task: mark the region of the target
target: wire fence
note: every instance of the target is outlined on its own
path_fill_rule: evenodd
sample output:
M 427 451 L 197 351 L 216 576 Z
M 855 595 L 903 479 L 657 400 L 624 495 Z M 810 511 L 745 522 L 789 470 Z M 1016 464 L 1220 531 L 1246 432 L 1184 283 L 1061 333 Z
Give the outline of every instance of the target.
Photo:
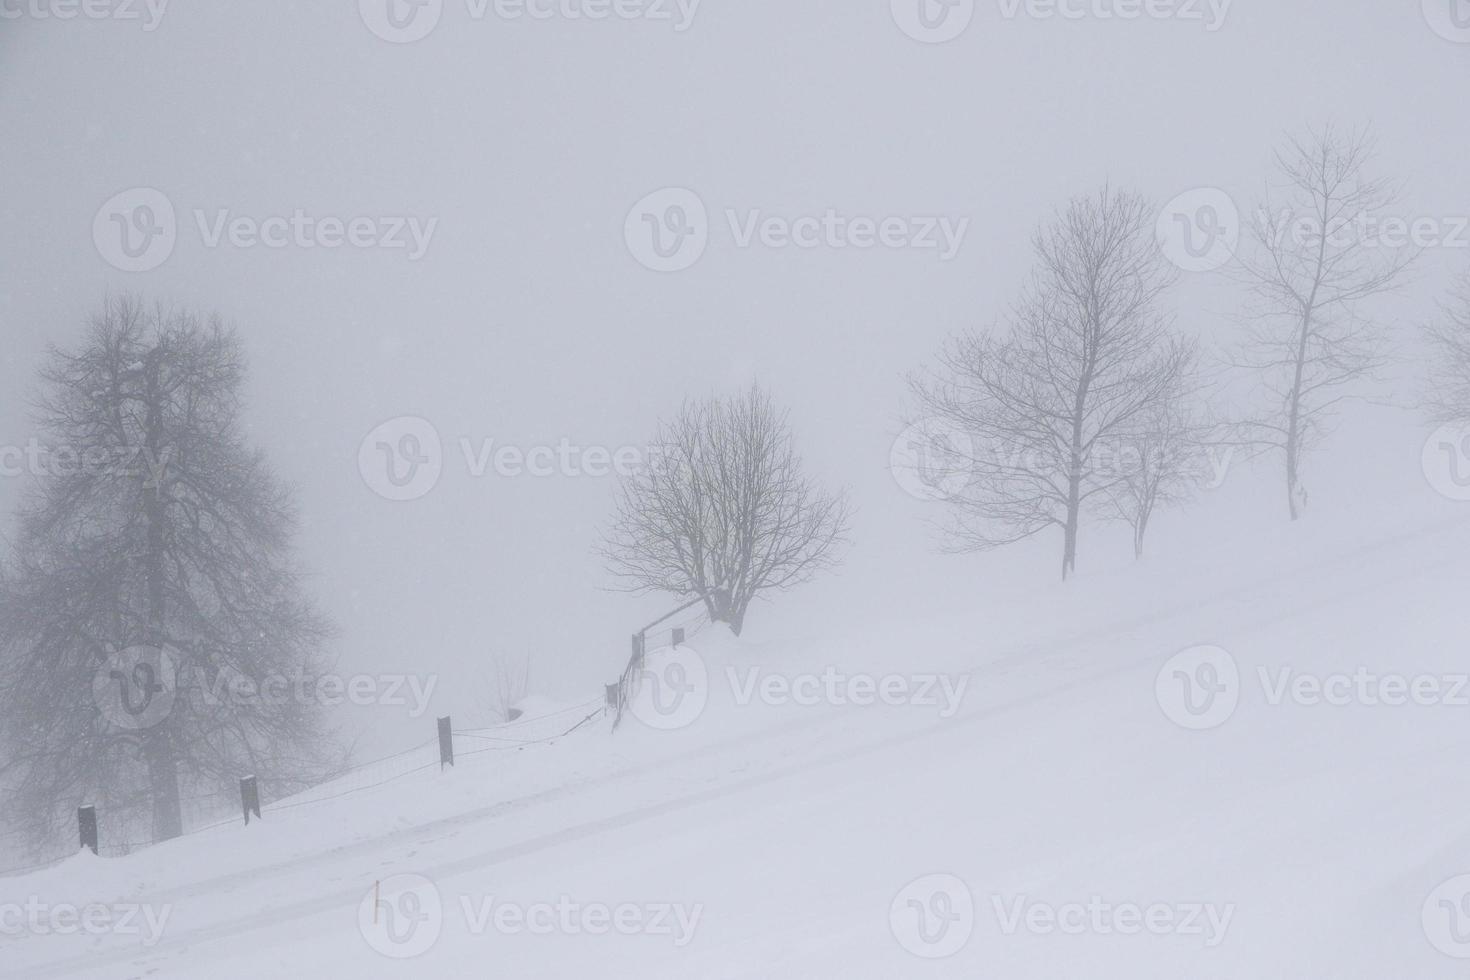
M 434 768 L 452 767 L 457 760 L 488 753 L 520 752 L 534 746 L 551 745 L 607 715 L 614 714 L 614 731 L 622 717 L 624 707 L 635 692 L 649 646 L 678 646 L 709 624 L 702 609 L 690 612 L 690 604 L 634 635 L 631 657 L 616 685 L 608 685 L 608 694 L 544 714 L 515 720 L 491 728 L 455 730 L 447 718 L 441 719 L 439 736 L 399 752 L 351 767 L 316 786 L 259 806 L 257 818 L 301 810 L 381 787 Z M 242 789 L 224 788 L 192 794 L 180 801 L 186 830 L 180 837 L 191 837 L 249 823 L 250 801 Z M 122 830 L 123 840 L 114 840 L 99 832 L 90 840 L 83 822 L 80 846 L 106 858 L 122 857 L 163 841 Z M 47 869 L 77 854 L 77 846 L 55 850 L 52 856 L 29 865 L 0 869 L 0 877 L 12 877 Z M 0 835 L 0 841 L 23 840 L 26 832 L 17 830 Z M 524 733 L 544 730 L 551 721 L 557 721 L 550 733 L 532 737 Z M 456 740 L 475 745 L 461 752 Z

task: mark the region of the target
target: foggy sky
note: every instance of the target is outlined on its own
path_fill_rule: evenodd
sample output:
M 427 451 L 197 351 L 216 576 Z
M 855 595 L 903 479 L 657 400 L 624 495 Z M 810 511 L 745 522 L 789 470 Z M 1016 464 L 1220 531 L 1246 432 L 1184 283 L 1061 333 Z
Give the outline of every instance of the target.
M 751 638 L 820 625 L 863 605 L 984 598 L 997 558 L 936 556 L 927 507 L 905 495 L 886 470 L 905 404 L 903 373 L 926 364 L 946 335 L 1000 318 L 1029 270 L 1028 236 L 1065 199 L 1111 180 L 1162 202 L 1193 187 L 1219 186 L 1248 207 L 1263 188 L 1281 135 L 1324 123 L 1373 126 L 1380 144 L 1375 170 L 1404 180 L 1404 215 L 1467 215 L 1469 48 L 1435 34 L 1416 0 L 1236 0 L 1215 32 L 1196 20 L 1006 19 L 990 0 L 958 39 L 934 46 L 904 36 L 884 0 L 705 0 L 684 32 L 665 21 L 471 18 L 463 0 L 447 0 L 439 26 L 418 43 L 390 44 L 370 32 L 352 1 L 312 3 L 171 3 L 154 31 L 133 20 L 0 19 L 0 446 L 33 438 L 26 403 L 47 343 L 74 344 L 84 318 L 111 289 L 221 314 L 240 328 L 251 361 L 250 437 L 299 490 L 302 556 L 326 612 L 340 624 L 340 670 L 440 672 L 442 711 L 461 710 L 471 673 L 495 650 L 536 653 L 539 688 L 580 693 L 617 674 L 632 630 L 674 603 L 616 595 L 591 550 L 616 486 L 612 479 L 469 476 L 458 444 L 640 446 L 681 400 L 759 380 L 789 409 L 801 451 L 820 480 L 850 487 L 858 510 L 846 570 L 750 617 Z M 725 222 L 727 208 L 744 215 L 952 216 L 970 221 L 962 247 L 950 262 L 929 251 L 737 248 Z M 438 223 L 421 260 L 400 250 L 206 247 L 194 210 L 213 215 L 405 216 Z M 377 424 L 400 415 L 429 418 L 445 441 L 444 476 L 425 498 L 399 503 L 376 496 L 358 473 L 358 445 Z M 710 209 L 711 243 L 692 269 L 660 274 L 640 266 L 624 242 L 624 221 L 635 201 L 666 186 L 693 189 Z M 157 270 L 127 274 L 106 263 L 93 242 L 93 218 L 107 198 L 132 187 L 158 188 L 178 210 L 179 242 Z M 1216 275 L 1185 275 L 1170 297 L 1178 327 L 1215 346 L 1238 333 L 1239 290 Z M 1406 339 L 1470 258 L 1470 250 L 1434 250 L 1389 309 Z M 1418 447 L 1377 415 L 1350 438 L 1410 464 L 1388 482 L 1410 487 Z M 23 479 L 0 479 L 0 509 L 7 534 Z M 1021 574 L 1050 587 L 1051 555 L 1044 545 Z M 383 730 L 429 735 L 432 721 L 382 717 Z

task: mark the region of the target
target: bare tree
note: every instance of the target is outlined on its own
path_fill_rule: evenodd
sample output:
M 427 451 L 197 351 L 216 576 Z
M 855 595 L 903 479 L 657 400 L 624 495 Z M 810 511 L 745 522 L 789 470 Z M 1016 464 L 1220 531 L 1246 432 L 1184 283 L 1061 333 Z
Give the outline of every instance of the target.
M 1146 535 L 1155 512 L 1162 507 L 1188 502 L 1210 477 L 1207 455 L 1213 444 L 1213 427 L 1204 421 L 1192 399 L 1192 374 L 1180 373 L 1178 383 L 1140 414 L 1138 428 L 1115 441 L 1108 451 L 1112 461 L 1108 465 L 1116 474 L 1108 498 L 1115 514 L 1132 528 L 1135 558 L 1143 558 Z
M 1470 424 L 1470 273 L 1461 278 L 1449 302 L 1443 306 L 1441 319 L 1426 328 L 1432 359 L 1428 395 L 1425 406 L 1434 421 L 1446 424 Z
M 484 676 L 485 706 L 492 720 L 499 722 L 511 720 L 511 709 L 528 695 L 532 670 L 532 659 L 529 653 L 518 659 L 502 654 L 493 655 L 489 669 Z
M 319 673 L 329 626 L 310 604 L 289 552 L 296 523 L 288 491 L 271 472 L 262 455 L 245 447 L 240 416 L 244 361 L 236 336 L 215 320 L 143 308 L 136 300 L 109 299 L 75 351 L 53 350 L 44 371 L 37 420 L 50 444 L 49 461 L 22 509 L 0 617 L 0 656 L 6 661 L 0 697 L 0 731 L 13 751 L 7 775 L 17 781 L 15 804 L 39 837 L 62 814 L 84 801 L 102 804 L 116 817 L 139 810 L 150 814 L 153 840 L 182 833 L 181 798 L 233 786 L 241 775 L 257 774 L 265 791 L 299 785 L 328 771 L 330 749 L 320 707 L 290 693 L 291 680 Z
M 988 548 L 1026 538 L 1053 526 L 1063 531 L 1062 577 L 1075 571 L 1080 520 L 1091 504 L 1103 502 L 1118 477 L 1094 468 L 1096 450 L 1137 428 L 1146 413 L 1174 388 L 1195 357 L 1193 346 L 1169 335 L 1155 302 L 1172 281 L 1153 240 L 1153 210 L 1142 197 L 1105 188 L 1093 196 L 1074 199 L 1052 225 L 1038 232 L 1033 242 L 1038 267 L 1003 336 L 968 334 L 954 341 L 941 353 L 939 370 L 911 384 L 924 413 L 965 437 L 966 445 L 933 448 L 952 457 L 947 467 L 968 473 L 968 483 L 950 498 L 957 509 L 953 533 L 961 548 Z
M 1283 452 L 1289 513 L 1292 520 L 1299 518 L 1307 497 L 1301 481 L 1301 459 L 1325 434 L 1336 408 L 1349 395 L 1348 386 L 1372 375 L 1385 359 L 1380 327 L 1361 312 L 1365 301 L 1395 288 L 1418 253 L 1411 249 L 1390 249 L 1376 229 L 1384 211 L 1396 202 L 1396 190 L 1388 181 L 1368 176 L 1372 141 L 1363 133 L 1341 134 L 1330 128 L 1291 141 L 1275 155 L 1284 197 L 1265 201 L 1250 226 L 1254 254 L 1243 257 L 1241 265 L 1255 298 L 1254 322 L 1238 364 L 1260 375 L 1267 409 L 1243 428 L 1254 447 Z
M 658 429 L 654 458 L 623 484 L 614 517 L 599 549 L 613 571 L 630 583 L 630 590 L 701 599 L 711 622 L 724 622 L 738 635 L 742 630 L 750 603 L 758 597 L 792 588 L 832 565 L 848 526 L 849 507 L 845 495 L 824 492 L 803 474 L 785 413 L 777 413 L 765 392 L 754 386 L 739 396 L 685 404 L 676 418 Z

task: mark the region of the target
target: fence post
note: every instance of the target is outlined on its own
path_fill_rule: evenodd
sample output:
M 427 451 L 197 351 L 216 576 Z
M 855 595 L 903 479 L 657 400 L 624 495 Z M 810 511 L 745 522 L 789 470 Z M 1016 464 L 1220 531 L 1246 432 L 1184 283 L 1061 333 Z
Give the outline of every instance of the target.
M 98 826 L 95 806 L 84 806 L 78 808 L 78 817 L 80 836 L 80 846 L 88 848 L 96 855 L 99 850 Z
M 609 709 L 615 709 L 619 708 L 621 683 L 605 685 L 606 702 Z
M 261 812 L 257 778 L 253 775 L 240 779 L 240 790 L 245 827 L 249 825 L 252 813 L 257 819 L 261 819 Z
M 684 628 L 674 628 L 672 631 L 672 647 L 678 647 L 684 643 L 686 635 Z
M 454 757 L 451 721 L 449 716 L 438 718 L 438 731 L 440 752 L 441 772 L 446 765 L 454 766 Z
M 645 637 L 643 633 L 639 633 L 632 636 L 632 650 L 631 663 L 633 667 L 640 668 L 644 667 L 645 645 Z

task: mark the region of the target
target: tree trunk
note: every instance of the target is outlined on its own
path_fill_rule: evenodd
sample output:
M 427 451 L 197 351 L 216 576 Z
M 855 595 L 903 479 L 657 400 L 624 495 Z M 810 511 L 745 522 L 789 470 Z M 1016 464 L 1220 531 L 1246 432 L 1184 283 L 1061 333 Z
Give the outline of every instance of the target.
M 1286 484 L 1290 519 L 1295 522 L 1300 516 L 1298 489 L 1299 474 L 1298 470 L 1301 445 L 1301 406 L 1303 381 L 1312 321 L 1312 309 L 1310 305 L 1302 317 L 1297 349 L 1293 381 L 1289 397 L 1289 404 L 1286 447 Z M 1312 303 L 1316 294 L 1314 289 Z
M 182 818 L 176 755 L 170 736 L 170 719 L 164 717 L 145 734 L 144 753 L 153 808 L 153 835 L 155 843 L 182 836 Z M 167 644 L 167 626 L 165 580 L 165 514 L 164 488 L 160 480 L 143 488 L 143 499 L 147 530 L 146 570 L 148 594 L 149 643 L 161 653 Z M 159 359 L 156 355 L 149 366 L 149 402 L 145 433 L 150 459 L 162 459 L 163 446 L 162 395 L 158 385 Z
M 155 843 L 179 837 L 183 833 L 180 795 L 176 755 L 166 730 L 155 728 L 145 736 L 143 753 L 148 772 L 149 785 L 152 802 L 152 834 Z
M 1075 571 L 1078 531 L 1080 520 L 1080 491 L 1081 473 L 1080 462 L 1074 461 L 1069 479 L 1066 521 L 1064 531 L 1064 552 L 1062 566 L 1062 577 L 1064 581 Z

